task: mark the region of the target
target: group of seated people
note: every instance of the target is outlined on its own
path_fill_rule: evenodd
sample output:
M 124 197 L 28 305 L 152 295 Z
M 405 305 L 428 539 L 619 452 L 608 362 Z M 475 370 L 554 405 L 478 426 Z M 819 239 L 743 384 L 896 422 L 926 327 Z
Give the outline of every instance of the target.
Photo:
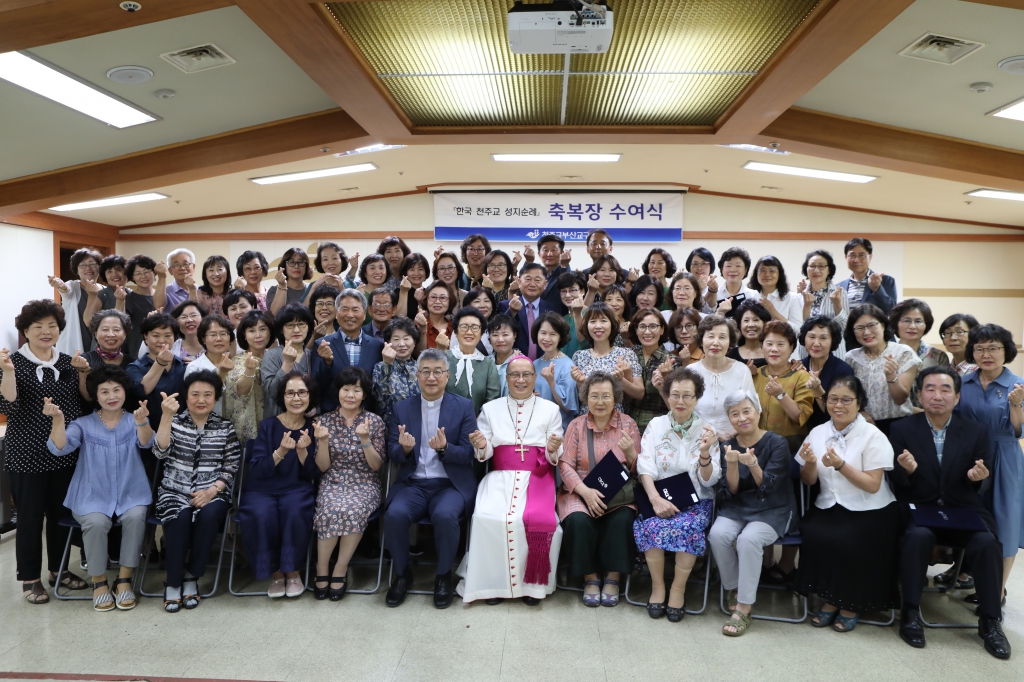
M 50 587 L 92 591 L 96 611 L 129 610 L 137 604 L 133 580 L 153 517 L 162 529 L 166 611 L 194 610 L 214 543 L 235 504 L 247 560 L 256 579 L 269 580 L 268 597 L 342 600 L 348 587 L 349 564 L 376 513 L 394 574 L 385 603 L 397 608 L 411 589 L 410 528 L 430 523 L 437 557 L 433 604 L 520 599 L 533 606 L 554 590 L 560 564 L 583 584 L 584 605 L 614 607 L 640 552 L 651 574 L 648 615 L 677 623 L 685 617 L 685 584 L 710 545 L 731 614 L 721 632 L 735 638 L 750 629 L 758 585 L 770 581 L 825 601 L 810 622 L 845 634 L 867 613 L 900 608 L 900 636 L 913 647 L 925 646 L 919 602 L 938 546 L 962 550 L 963 563 L 934 580 L 972 593 L 985 650 L 1002 659 L 1011 655 L 1001 624 L 1006 580 L 1024 536 L 1021 457 L 1024 381 L 1005 367 L 1018 352 L 1010 331 L 960 313 L 938 327 L 945 351 L 924 342 L 935 321 L 925 300 L 897 300 L 894 278 L 871 270 L 872 242 L 853 238 L 844 249 L 851 276 L 838 282 L 832 254 L 820 249 L 806 255 L 799 284 L 791 288 L 780 259 L 730 247 L 717 261 L 706 248 L 693 249 L 681 270 L 667 249 L 653 248 L 639 269 L 619 266 L 609 234 L 597 229 L 587 237 L 591 266 L 573 271 L 563 239 L 549 234 L 510 257 L 478 234 L 465 239 L 460 255 L 437 247 L 432 263 L 393 236 L 360 262 L 333 242 L 320 243 L 314 261 L 299 247 L 285 251 L 269 291 L 266 256 L 248 250 L 236 261 L 237 280 L 221 255 L 205 260 L 197 287 L 193 253 L 178 248 L 160 262 L 78 250 L 72 257 L 73 282 L 50 277 L 62 300 L 30 300 L 14 322 L 25 345 L 0 351 L 0 413 L 7 415 L 6 462 L 18 511 L 17 572 L 29 604 L 49 602 L 41 577 L 44 531 Z M 89 583 L 63 567 L 67 516 L 78 522 Z M 592 473 L 611 455 L 622 486 L 606 496 Z M 959 523 L 939 525 L 923 512 L 938 506 L 961 511 Z M 311 586 L 302 579 L 314 532 L 316 574 Z M 774 545 L 799 531 L 800 543 L 787 543 L 776 563 Z M 678 484 L 693 488 L 689 495 L 668 494 Z M 119 569 L 111 590 L 106 569 Z

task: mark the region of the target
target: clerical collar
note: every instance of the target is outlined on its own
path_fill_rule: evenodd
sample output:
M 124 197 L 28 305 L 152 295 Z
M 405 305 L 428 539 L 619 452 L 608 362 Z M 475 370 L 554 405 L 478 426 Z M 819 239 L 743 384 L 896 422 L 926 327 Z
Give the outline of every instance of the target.
M 423 398 L 423 402 L 429 407 L 432 408 L 438 405 L 442 401 L 443 395 L 442 398 L 438 398 L 438 399 L 433 401 Z
M 509 395 L 508 399 L 514 403 L 519 407 L 525 406 L 528 402 L 537 396 L 532 395 L 525 399 L 521 400 L 516 399 Z

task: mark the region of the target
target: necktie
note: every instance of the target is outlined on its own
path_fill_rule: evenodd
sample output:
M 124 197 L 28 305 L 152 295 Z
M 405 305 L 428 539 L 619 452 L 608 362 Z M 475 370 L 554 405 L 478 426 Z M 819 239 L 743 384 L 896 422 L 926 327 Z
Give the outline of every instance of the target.
M 534 303 L 527 303 L 527 315 L 528 325 L 527 334 L 529 339 L 528 346 L 528 356 L 531 360 L 535 360 L 537 357 L 537 348 L 533 341 L 532 334 L 532 328 L 535 322 Z

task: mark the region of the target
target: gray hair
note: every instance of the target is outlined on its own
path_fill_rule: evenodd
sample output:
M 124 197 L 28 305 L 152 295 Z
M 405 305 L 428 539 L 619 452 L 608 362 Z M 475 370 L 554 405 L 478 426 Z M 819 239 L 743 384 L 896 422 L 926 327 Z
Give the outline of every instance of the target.
M 184 248 L 178 248 L 169 252 L 166 259 L 165 263 L 170 266 L 172 259 L 177 255 L 184 254 L 188 255 L 191 260 L 192 264 L 196 264 L 196 259 L 194 254 L 191 250 Z
M 749 401 L 757 412 L 761 413 L 761 408 L 758 400 L 746 392 L 741 390 L 737 390 L 729 393 L 724 400 L 724 409 L 727 414 L 731 408 L 741 404 L 745 401 Z
M 96 312 L 90 320 L 89 327 L 91 333 L 93 337 L 97 336 L 98 330 L 104 319 L 112 317 L 119 319 L 120 323 L 126 334 L 131 331 L 132 327 L 131 319 L 126 313 L 113 309 L 107 309 Z
M 434 361 L 443 362 L 447 367 L 448 363 L 448 358 L 444 352 L 436 348 L 428 348 L 421 352 L 417 361 L 416 367 L 418 371 L 422 366 L 425 361 Z
M 615 375 L 601 371 L 595 371 L 587 377 L 581 390 L 581 394 L 586 401 L 589 396 L 589 392 L 592 386 L 596 384 L 607 382 L 611 383 L 613 390 L 613 397 L 616 405 L 621 405 L 623 400 L 623 391 L 621 383 Z
M 342 300 L 346 298 L 352 298 L 357 300 L 365 311 L 367 307 L 367 301 L 365 296 L 357 290 L 353 289 L 345 289 L 339 293 L 335 300 L 335 307 L 340 309 Z

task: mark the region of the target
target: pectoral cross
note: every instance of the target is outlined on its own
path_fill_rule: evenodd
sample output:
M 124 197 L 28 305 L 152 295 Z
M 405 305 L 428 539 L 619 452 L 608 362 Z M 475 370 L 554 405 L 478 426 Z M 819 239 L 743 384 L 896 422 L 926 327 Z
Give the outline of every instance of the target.
M 521 442 L 516 449 L 515 447 L 515 451 L 521 455 L 521 461 L 525 461 L 525 452 L 527 451 L 527 447 Z

